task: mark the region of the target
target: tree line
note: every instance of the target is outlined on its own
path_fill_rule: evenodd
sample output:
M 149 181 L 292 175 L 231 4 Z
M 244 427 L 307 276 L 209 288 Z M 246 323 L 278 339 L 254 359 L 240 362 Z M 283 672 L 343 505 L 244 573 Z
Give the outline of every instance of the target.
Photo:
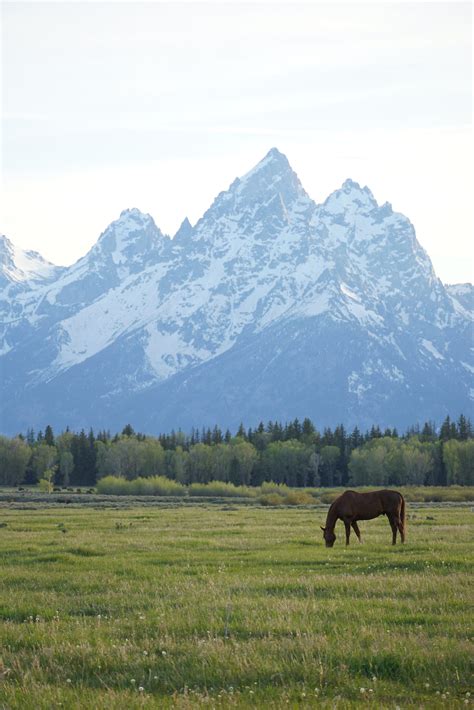
M 0 485 L 16 486 L 46 482 L 48 486 L 94 486 L 99 479 L 112 474 L 130 480 L 140 477 L 162 476 L 186 484 L 222 481 L 240 485 L 260 485 L 267 480 L 293 487 L 365 485 L 474 485 L 474 436 L 471 421 L 461 414 L 456 421 L 447 417 L 439 429 L 431 422 L 411 427 L 401 435 L 394 429 L 381 430 L 377 425 L 363 433 L 356 427 L 348 433 L 342 424 L 319 432 L 308 417 L 301 422 L 297 419 L 283 425 L 278 422 L 261 423 L 254 429 L 246 429 L 242 424 L 234 435 L 217 427 L 192 430 L 190 434 L 174 431 L 154 437 L 135 432 L 129 423 L 118 435 L 106 431 L 72 432 L 68 429 L 56 436 L 49 425 L 37 434 L 32 430 L 13 438 L 0 436 Z

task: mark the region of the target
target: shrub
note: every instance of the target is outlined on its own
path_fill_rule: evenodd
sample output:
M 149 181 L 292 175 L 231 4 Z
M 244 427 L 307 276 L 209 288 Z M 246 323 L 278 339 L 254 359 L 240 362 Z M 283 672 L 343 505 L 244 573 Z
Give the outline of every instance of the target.
M 287 505 L 306 505 L 315 503 L 315 499 L 311 495 L 306 492 L 302 490 L 293 490 L 288 493 L 283 501 Z
M 146 478 L 137 478 L 131 481 L 115 476 L 106 476 L 98 481 L 97 486 L 98 493 L 114 495 L 174 496 L 184 496 L 187 492 L 185 486 L 163 476 L 158 476 Z
M 285 495 L 276 492 L 263 494 L 260 498 L 260 503 L 265 506 L 294 505 L 306 505 L 315 503 L 315 498 L 307 492 L 303 490 L 294 490 L 288 489 L 288 491 Z
M 247 486 L 237 486 L 231 483 L 216 481 L 212 481 L 208 483 L 193 483 L 188 486 L 189 496 L 225 497 L 239 497 L 252 498 L 256 497 L 258 493 L 258 489 Z
M 260 503 L 265 506 L 275 506 L 284 505 L 285 498 L 281 495 L 277 493 L 269 493 L 261 496 L 260 499 Z
M 113 495 L 129 495 L 129 482 L 125 479 L 119 477 L 111 476 L 106 476 L 98 481 L 96 488 L 98 493 L 108 494 Z
M 261 492 L 263 495 L 270 494 L 278 494 L 284 496 L 288 494 L 292 489 L 285 484 L 281 484 L 272 482 L 263 482 L 260 488 Z

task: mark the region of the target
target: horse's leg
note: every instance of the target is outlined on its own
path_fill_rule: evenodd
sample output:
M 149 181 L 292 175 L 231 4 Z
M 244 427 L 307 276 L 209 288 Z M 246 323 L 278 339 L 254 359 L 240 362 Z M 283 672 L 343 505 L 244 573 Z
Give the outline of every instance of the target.
M 392 545 L 395 545 L 396 543 L 397 528 L 397 524 L 393 516 L 394 515 L 387 515 L 388 518 L 391 526 L 393 535 L 392 538 Z
M 405 541 L 405 533 L 403 523 L 399 516 L 396 521 L 397 527 L 400 533 L 401 541 L 403 544 Z
M 354 520 L 352 523 L 352 527 L 359 541 L 360 544 L 361 542 L 361 536 L 359 528 L 356 522 Z
M 346 533 L 346 546 L 350 545 L 349 544 L 350 534 L 351 525 L 350 521 L 346 520 L 344 520 L 345 527 Z

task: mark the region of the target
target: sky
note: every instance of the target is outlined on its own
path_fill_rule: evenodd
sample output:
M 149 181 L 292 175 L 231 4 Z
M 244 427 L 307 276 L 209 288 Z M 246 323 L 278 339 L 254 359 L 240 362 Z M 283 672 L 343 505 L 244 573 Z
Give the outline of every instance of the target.
M 186 215 L 195 224 L 219 192 L 250 169 L 274 146 L 285 153 L 310 196 L 320 203 L 348 177 L 371 189 L 379 203 L 387 202 L 409 217 L 440 278 L 447 284 L 474 280 L 472 89 L 472 11 L 470 2 L 330 2 L 93 2 L 5 2 L 1 3 L 1 157 L 0 230 L 21 248 L 35 250 L 54 263 L 68 265 L 86 253 L 104 229 L 124 208 L 135 207 L 151 214 L 163 232 L 173 235 Z

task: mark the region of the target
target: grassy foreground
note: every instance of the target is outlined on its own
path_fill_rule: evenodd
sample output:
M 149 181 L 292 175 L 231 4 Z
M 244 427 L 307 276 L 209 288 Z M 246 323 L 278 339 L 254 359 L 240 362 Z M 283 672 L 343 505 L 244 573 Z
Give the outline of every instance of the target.
M 468 707 L 471 703 L 474 629 L 472 622 L 472 513 L 470 507 L 409 508 L 408 545 L 392 548 L 390 529 L 385 518 L 360 524 L 365 544 L 344 549 L 342 524 L 337 525 L 338 540 L 333 550 L 323 547 L 319 525 L 324 521 L 324 511 L 224 505 L 220 507 L 136 508 L 127 510 L 101 509 L 0 510 L 0 708 L 75 708 L 308 707 L 347 708 Z

